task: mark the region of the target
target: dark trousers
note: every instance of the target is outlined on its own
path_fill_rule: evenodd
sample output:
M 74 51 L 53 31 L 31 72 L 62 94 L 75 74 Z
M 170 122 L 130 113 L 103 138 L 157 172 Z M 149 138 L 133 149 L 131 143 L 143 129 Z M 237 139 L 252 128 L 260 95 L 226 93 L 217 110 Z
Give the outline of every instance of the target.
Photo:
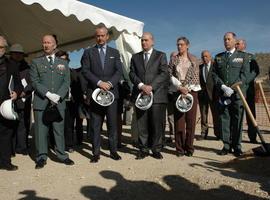
M 101 127 L 103 122 L 104 116 L 106 116 L 108 133 L 109 143 L 109 148 L 111 152 L 116 152 L 117 150 L 117 100 L 115 100 L 110 106 L 104 107 L 101 106 L 92 101 L 90 105 L 90 129 L 91 139 L 93 147 L 93 155 L 100 155 L 101 137 Z
M 0 116 L 0 164 L 9 164 L 11 163 L 12 145 L 12 138 L 14 131 L 15 121 L 12 121 L 4 119 Z
M 207 136 L 208 134 L 208 127 L 209 129 L 208 122 L 208 116 L 209 106 L 211 111 L 213 121 L 214 133 L 214 135 L 218 138 L 220 138 L 220 132 L 218 122 L 218 113 L 217 102 L 215 101 L 211 101 L 206 91 L 200 91 L 198 96 L 199 104 L 201 119 L 201 133 Z
M 16 123 L 15 134 L 14 140 L 15 152 L 19 152 L 23 151 L 27 149 L 28 141 L 28 136 L 27 131 L 25 125 L 25 112 L 24 110 L 20 110 L 18 111 L 17 111 L 19 119 L 18 120 Z
M 247 90 L 247 94 L 246 99 L 252 113 L 255 119 L 256 119 L 255 101 L 255 93 L 254 82 L 251 82 L 254 84 L 250 84 Z M 248 136 L 250 140 L 251 141 L 255 141 L 257 136 L 257 132 L 256 129 L 252 123 L 252 122 L 249 117 L 246 111 L 246 119 L 248 127 Z
M 83 119 L 80 118 L 78 111 L 78 104 L 72 102 L 68 102 L 66 103 L 65 118 L 65 123 L 64 121 L 65 127 L 65 142 L 66 148 L 71 147 L 72 147 L 75 145 L 75 141 L 77 141 L 77 144 L 81 144 L 83 139 Z M 76 134 L 77 138 L 75 140 L 74 135 L 74 129 L 76 130 Z
M 242 131 L 242 126 L 244 109 L 242 104 L 240 100 L 233 100 L 232 103 L 227 106 L 220 106 L 219 109 L 219 118 L 221 129 L 222 139 L 224 146 L 225 149 L 228 150 L 231 148 L 236 149 L 241 149 Z
M 191 109 L 188 112 L 184 113 L 178 111 L 176 107 L 175 108 L 175 113 L 174 117 L 175 123 L 175 140 L 176 150 L 181 153 L 189 152 L 192 153 L 194 152 L 194 148 L 193 143 L 195 134 L 196 122 L 197 104 L 198 106 L 197 92 L 190 92 L 190 93 L 193 97 L 193 105 Z
M 136 115 L 138 131 L 139 147 L 142 152 L 148 153 L 149 146 L 152 150 L 152 152 L 160 152 L 162 149 L 162 142 L 165 130 L 166 105 L 165 103 L 163 104 L 153 104 L 148 110 L 144 111 L 140 110 L 141 109 L 136 108 Z

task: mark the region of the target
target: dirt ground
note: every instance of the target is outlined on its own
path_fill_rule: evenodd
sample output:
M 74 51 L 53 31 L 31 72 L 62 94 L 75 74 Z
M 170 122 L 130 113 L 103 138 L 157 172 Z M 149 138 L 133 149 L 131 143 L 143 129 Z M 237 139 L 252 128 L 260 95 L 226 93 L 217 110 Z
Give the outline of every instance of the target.
M 208 140 L 199 141 L 195 140 L 195 146 L 196 150 L 193 157 L 176 157 L 175 150 L 173 145 L 166 146 L 163 152 L 164 160 L 158 160 L 148 157 L 143 160 L 135 160 L 135 155 L 137 151 L 130 143 L 130 127 L 125 127 L 124 141 L 127 145 L 120 150 L 122 161 L 115 161 L 109 158 L 109 152 L 107 148 L 107 141 L 105 135 L 103 141 L 102 155 L 99 163 L 93 164 L 89 162 L 91 154 L 91 145 L 87 142 L 80 148 L 76 148 L 74 153 L 70 153 L 70 158 L 75 161 L 75 166 L 66 166 L 58 162 L 53 152 L 50 154 L 45 168 L 38 170 L 34 169 L 33 153 L 29 156 L 16 155 L 13 159 L 13 163 L 19 166 L 19 170 L 14 172 L 0 170 L 0 199 L 4 200 L 25 199 L 30 200 L 35 199 L 42 200 L 53 199 L 66 200 L 73 199 L 78 200 L 82 199 L 103 200 L 172 200 L 180 199 L 185 200 L 197 199 L 210 200 L 237 200 L 270 199 L 270 157 L 261 157 L 247 156 L 235 159 L 233 155 L 220 156 L 216 154 L 222 147 L 222 141 L 216 141 L 211 131 Z M 244 133 L 243 142 L 243 150 L 248 153 L 253 148 L 260 146 L 248 143 L 247 135 Z M 266 139 L 270 142 L 270 134 L 265 134 Z M 197 129 L 196 134 L 200 133 Z

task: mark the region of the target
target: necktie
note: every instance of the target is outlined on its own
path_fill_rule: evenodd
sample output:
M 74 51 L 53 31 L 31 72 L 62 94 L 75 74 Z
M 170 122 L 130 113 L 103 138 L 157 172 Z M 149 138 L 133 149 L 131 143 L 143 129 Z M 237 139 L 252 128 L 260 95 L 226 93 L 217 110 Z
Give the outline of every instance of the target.
M 53 64 L 53 60 L 52 56 L 47 57 L 49 58 L 49 63 L 51 67 Z
M 233 54 L 229 51 L 226 52 L 226 57 L 229 58 L 231 58 L 229 57 Z
M 144 65 L 146 66 L 148 62 L 149 58 L 148 57 L 148 53 L 144 53 Z
M 100 52 L 99 50 L 100 59 L 102 66 L 102 68 L 104 68 L 105 56 L 105 54 L 103 46 L 100 46 Z
M 205 65 L 205 70 L 204 68 L 205 72 L 204 70 L 205 74 L 205 82 L 206 82 L 208 74 L 208 65 Z

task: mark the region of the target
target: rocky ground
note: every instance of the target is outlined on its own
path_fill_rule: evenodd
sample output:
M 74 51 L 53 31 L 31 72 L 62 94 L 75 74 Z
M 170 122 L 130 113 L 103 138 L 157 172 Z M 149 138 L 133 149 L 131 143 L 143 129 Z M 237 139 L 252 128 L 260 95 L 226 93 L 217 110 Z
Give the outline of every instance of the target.
M 58 162 L 53 152 L 50 155 L 45 168 L 38 170 L 34 170 L 35 164 L 33 160 L 33 156 L 27 156 L 17 155 L 13 159 L 13 163 L 19 166 L 19 170 L 14 172 L 0 171 L 0 200 L 27 199 L 36 199 L 41 200 L 52 199 L 67 200 L 71 199 L 114 200 L 174 200 L 178 199 L 187 200 L 195 199 L 218 200 L 229 199 L 233 200 L 270 199 L 270 157 L 255 157 L 251 150 L 259 145 L 251 144 L 247 142 L 246 133 L 244 136 L 243 149 L 245 152 L 244 157 L 236 159 L 233 155 L 220 156 L 216 154 L 222 147 L 221 141 L 216 141 L 211 132 L 208 140 L 199 141 L 195 140 L 195 146 L 196 150 L 193 157 L 176 157 L 174 147 L 172 144 L 166 147 L 163 152 L 164 160 L 156 160 L 151 157 L 141 160 L 135 160 L 136 149 L 130 143 L 130 133 L 124 133 L 124 142 L 128 144 L 120 150 L 122 161 L 114 161 L 109 158 L 109 152 L 107 149 L 107 141 L 104 135 L 102 154 L 100 162 L 95 164 L 90 163 L 89 159 L 91 155 L 91 145 L 86 141 L 81 148 L 77 148 L 70 156 L 75 162 L 75 166 L 66 166 Z M 267 141 L 270 141 L 270 134 L 265 134 Z M 129 132 L 129 127 L 125 127 L 125 132 Z

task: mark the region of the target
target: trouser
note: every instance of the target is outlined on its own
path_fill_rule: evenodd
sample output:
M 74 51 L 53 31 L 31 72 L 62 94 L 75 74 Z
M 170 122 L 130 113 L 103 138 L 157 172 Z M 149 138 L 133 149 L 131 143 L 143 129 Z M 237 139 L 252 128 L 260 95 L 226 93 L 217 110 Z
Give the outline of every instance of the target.
M 27 138 L 28 136 L 25 125 L 25 111 L 23 110 L 19 110 L 17 111 L 18 117 L 18 121 L 16 121 L 15 135 L 14 140 L 14 146 L 15 152 L 19 152 L 23 151 L 27 149 Z
M 253 84 L 249 85 L 248 89 L 247 90 L 247 94 L 246 99 L 252 113 L 255 119 L 256 119 L 256 115 L 255 102 L 255 94 L 254 81 Z M 255 141 L 257 136 L 257 132 L 256 129 L 252 123 L 252 122 L 249 117 L 246 111 L 246 119 L 248 127 L 248 136 L 250 140 L 251 141 Z
M 198 93 L 193 91 L 189 93 L 193 96 L 193 103 L 192 107 L 188 112 L 184 113 L 178 111 L 176 107 L 175 108 L 175 113 L 174 117 L 175 121 L 175 140 L 176 150 L 181 153 L 189 152 L 192 153 L 194 152 L 194 148 L 193 144 L 195 133 L 196 121 L 197 105 L 198 103 L 197 94 Z
M 99 155 L 100 153 L 101 139 L 101 126 L 103 122 L 104 116 L 106 116 L 107 125 L 109 142 L 109 148 L 111 152 L 116 152 L 117 150 L 117 100 L 113 100 L 115 101 L 109 106 L 105 107 L 103 107 L 93 102 L 90 106 L 90 129 L 91 139 L 93 147 L 93 155 Z
M 7 120 L 3 118 L 0 115 L 0 164 L 9 164 L 11 163 L 12 145 L 12 138 L 14 131 L 14 129 L 15 121 Z
M 42 120 L 43 112 L 45 111 L 41 110 L 34 110 L 34 116 L 35 122 L 34 126 L 35 130 L 35 143 L 37 152 L 36 155 L 36 161 L 38 161 L 41 159 L 47 160 L 48 148 L 48 138 L 49 126 L 44 125 L 43 121 Z M 52 124 L 53 134 L 55 141 L 55 151 L 58 158 L 62 161 L 68 158 L 68 154 L 65 151 L 64 129 L 64 120 L 61 121 L 62 122 L 53 122 Z M 64 110 L 59 110 L 60 113 L 63 119 L 65 114 L 64 115 Z
M 149 146 L 152 150 L 152 152 L 160 152 L 162 148 L 162 141 L 165 130 L 165 119 L 164 121 L 166 114 L 166 104 L 153 104 L 148 110 L 144 111 L 137 108 L 136 109 L 136 115 L 138 131 L 139 147 L 142 152 L 148 153 Z
M 231 148 L 236 149 L 241 149 L 242 132 L 243 110 L 244 112 L 243 106 L 240 100 L 233 100 L 232 103 L 227 106 L 220 106 L 219 109 L 219 118 L 221 129 L 222 139 L 224 146 L 225 149 L 228 150 Z
M 201 133 L 207 135 L 208 135 L 208 127 L 209 129 L 208 122 L 208 116 L 209 106 L 210 108 L 213 122 L 214 134 L 217 138 L 220 138 L 220 130 L 218 122 L 218 113 L 217 102 L 213 101 L 211 101 L 208 95 L 205 90 L 205 93 L 200 93 L 200 95 L 198 96 L 200 112 L 201 116 Z
M 77 139 L 77 144 L 81 144 L 83 139 L 83 119 L 81 119 L 78 113 L 78 107 L 75 103 L 71 102 L 67 102 L 67 105 L 65 111 L 65 123 L 64 121 L 65 129 L 65 143 L 66 147 L 71 147 L 75 145 L 74 130 L 75 127 Z

